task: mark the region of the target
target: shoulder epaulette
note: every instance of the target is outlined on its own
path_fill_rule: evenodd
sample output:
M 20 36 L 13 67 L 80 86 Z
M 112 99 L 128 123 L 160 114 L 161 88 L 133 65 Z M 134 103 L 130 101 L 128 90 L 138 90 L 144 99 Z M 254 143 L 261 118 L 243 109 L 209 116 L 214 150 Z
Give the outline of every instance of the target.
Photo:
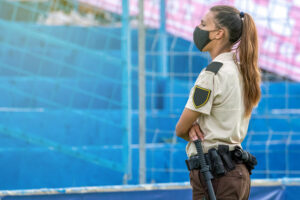
M 219 62 L 212 62 L 206 67 L 206 71 L 210 71 L 214 73 L 215 73 L 215 76 L 217 74 L 221 67 L 222 67 L 223 63 Z

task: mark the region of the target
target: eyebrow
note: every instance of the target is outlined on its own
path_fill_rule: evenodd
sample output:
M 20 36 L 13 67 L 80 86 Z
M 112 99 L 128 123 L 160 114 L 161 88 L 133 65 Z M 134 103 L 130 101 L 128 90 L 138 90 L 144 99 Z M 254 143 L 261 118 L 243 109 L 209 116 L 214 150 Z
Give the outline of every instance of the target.
M 205 23 L 205 21 L 201 19 L 201 24 L 204 23 Z

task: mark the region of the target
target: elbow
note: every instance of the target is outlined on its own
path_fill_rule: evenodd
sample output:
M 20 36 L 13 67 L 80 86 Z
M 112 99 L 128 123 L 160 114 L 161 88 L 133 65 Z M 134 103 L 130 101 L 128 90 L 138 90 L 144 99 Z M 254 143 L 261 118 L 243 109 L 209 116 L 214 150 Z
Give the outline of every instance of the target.
M 182 129 L 180 125 L 180 124 L 177 123 L 175 131 L 176 132 L 176 136 L 181 137 L 183 137 L 185 133 Z

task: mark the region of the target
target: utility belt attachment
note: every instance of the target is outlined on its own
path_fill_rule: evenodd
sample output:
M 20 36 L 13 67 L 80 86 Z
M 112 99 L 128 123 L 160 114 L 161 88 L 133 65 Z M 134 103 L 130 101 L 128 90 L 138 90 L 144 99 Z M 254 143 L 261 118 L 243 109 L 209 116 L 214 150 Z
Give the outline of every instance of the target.
M 247 168 L 250 174 L 252 174 L 252 170 L 253 170 L 255 165 L 257 165 L 257 161 L 255 157 L 250 153 L 246 151 L 245 151 L 238 146 L 237 145 L 233 151 L 229 151 L 229 146 L 227 145 L 219 145 L 217 151 L 214 147 L 207 152 L 209 153 L 204 154 L 206 162 L 207 162 L 214 177 L 220 177 L 226 174 L 226 172 L 230 171 L 234 169 L 235 169 L 235 164 L 239 164 L 244 163 Z M 198 155 L 194 156 L 191 156 L 187 161 L 186 159 L 186 164 L 189 170 L 197 169 L 201 169 Z
M 233 152 L 233 159 L 238 163 L 244 163 L 246 166 L 251 176 L 253 170 L 257 164 L 257 162 L 256 157 L 249 152 L 243 150 L 238 146 L 236 146 L 234 151 Z

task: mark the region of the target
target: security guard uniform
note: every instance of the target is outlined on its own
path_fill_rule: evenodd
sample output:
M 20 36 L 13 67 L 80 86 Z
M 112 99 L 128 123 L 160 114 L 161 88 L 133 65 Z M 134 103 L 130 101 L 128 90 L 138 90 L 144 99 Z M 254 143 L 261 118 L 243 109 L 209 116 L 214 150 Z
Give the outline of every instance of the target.
M 186 108 L 201 113 L 197 121 L 204 135 L 204 140 L 202 143 L 203 152 L 208 153 L 209 149 L 213 148 L 218 149 L 219 145 L 225 145 L 229 146 L 229 151 L 233 151 L 236 146 L 241 147 L 241 143 L 246 135 L 250 118 L 244 116 L 245 110 L 243 96 L 243 79 L 238 69 L 238 65 L 235 61 L 235 54 L 232 52 L 226 52 L 218 55 L 207 67 L 202 70 L 197 79 L 193 88 L 191 89 Z M 248 199 L 250 190 L 250 178 L 249 173 L 244 164 L 236 163 L 234 169 L 228 172 L 223 176 L 212 180 L 217 199 Z M 190 171 L 190 180 L 193 191 L 193 200 L 208 199 L 205 182 L 198 169 L 194 169 Z M 189 158 L 197 154 L 195 146 L 193 142 L 189 142 L 186 147 L 186 153 Z

